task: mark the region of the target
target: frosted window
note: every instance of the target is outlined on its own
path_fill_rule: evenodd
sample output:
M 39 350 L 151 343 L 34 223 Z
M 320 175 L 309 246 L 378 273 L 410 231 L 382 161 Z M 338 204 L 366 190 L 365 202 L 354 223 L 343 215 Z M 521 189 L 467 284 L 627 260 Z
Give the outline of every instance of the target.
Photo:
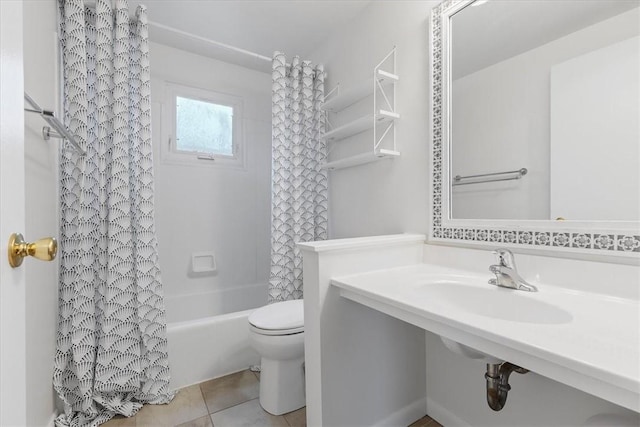
M 181 151 L 195 152 L 216 155 L 233 156 L 233 107 L 177 96 L 176 101 L 176 150 Z

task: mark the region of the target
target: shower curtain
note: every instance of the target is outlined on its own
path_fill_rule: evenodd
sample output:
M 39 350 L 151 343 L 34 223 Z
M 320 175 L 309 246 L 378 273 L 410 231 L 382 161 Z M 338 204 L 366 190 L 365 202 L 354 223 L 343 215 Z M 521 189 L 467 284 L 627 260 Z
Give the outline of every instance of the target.
M 60 157 L 60 194 L 61 204 L 59 314 L 53 385 L 65 406 L 65 412 L 56 419 L 56 426 L 96 426 L 119 414 L 131 416 L 145 403 L 165 403 L 171 400 L 164 307 L 154 222 L 153 179 L 150 119 L 150 83 L 148 53 L 148 34 L 145 7 L 138 7 L 135 19 L 131 20 L 126 0 L 116 0 L 113 9 L 110 0 L 97 0 L 95 10 L 84 7 L 82 0 L 59 0 L 60 20 L 60 39 L 63 56 L 65 121 L 86 151 L 86 156 L 63 148 Z
M 325 116 L 320 107 L 324 99 L 324 75 L 322 65 L 315 67 L 308 61 L 301 61 L 296 55 L 288 67 L 284 53 L 275 52 L 272 64 L 272 213 L 271 236 L 271 265 L 269 289 L 269 303 L 303 298 L 302 267 L 302 257 L 296 243 L 327 239 L 327 172 L 320 167 L 327 157 L 326 143 L 320 136 L 325 130 Z

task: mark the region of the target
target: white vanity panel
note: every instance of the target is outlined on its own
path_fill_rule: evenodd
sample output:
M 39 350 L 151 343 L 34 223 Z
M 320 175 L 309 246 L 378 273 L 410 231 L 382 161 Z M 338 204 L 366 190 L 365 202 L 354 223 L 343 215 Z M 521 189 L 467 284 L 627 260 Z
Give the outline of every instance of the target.
M 350 239 L 340 239 L 321 242 L 299 243 L 304 255 L 305 364 L 306 376 L 307 425 L 315 427 L 374 426 L 406 426 L 426 415 L 425 376 L 425 334 L 421 329 L 340 297 L 337 288 L 330 286 L 330 277 L 379 269 L 419 263 L 423 255 L 425 235 L 393 235 Z

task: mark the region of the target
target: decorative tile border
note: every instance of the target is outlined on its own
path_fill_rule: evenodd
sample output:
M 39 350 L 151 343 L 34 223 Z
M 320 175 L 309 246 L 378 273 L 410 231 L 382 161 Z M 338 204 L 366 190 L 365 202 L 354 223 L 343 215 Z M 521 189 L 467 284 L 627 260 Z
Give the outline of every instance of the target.
M 614 234 L 603 232 L 563 232 L 548 230 L 502 230 L 496 229 L 459 227 L 453 228 L 443 227 L 443 199 L 442 194 L 443 188 L 443 106 L 442 101 L 443 94 L 442 51 L 443 45 L 441 19 L 443 12 L 465 0 L 445 0 L 432 10 L 431 18 L 432 102 L 432 130 L 433 136 L 432 169 L 432 237 L 441 240 L 484 242 L 492 244 L 500 243 L 540 248 L 558 248 L 574 250 L 589 250 L 599 253 L 614 253 L 619 252 L 640 253 L 640 235 Z

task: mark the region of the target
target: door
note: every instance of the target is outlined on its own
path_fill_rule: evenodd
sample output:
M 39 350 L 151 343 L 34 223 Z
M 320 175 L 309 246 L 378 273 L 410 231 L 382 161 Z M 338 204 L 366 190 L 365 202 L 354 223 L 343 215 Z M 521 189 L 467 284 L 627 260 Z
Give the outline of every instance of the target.
M 0 0 L 0 249 L 0 426 L 26 426 L 26 404 L 25 279 L 25 264 L 15 269 L 9 266 L 7 254 L 7 244 L 10 234 L 24 232 L 25 222 L 24 114 L 23 109 L 24 84 L 23 79 L 23 0 L 8 1 Z

